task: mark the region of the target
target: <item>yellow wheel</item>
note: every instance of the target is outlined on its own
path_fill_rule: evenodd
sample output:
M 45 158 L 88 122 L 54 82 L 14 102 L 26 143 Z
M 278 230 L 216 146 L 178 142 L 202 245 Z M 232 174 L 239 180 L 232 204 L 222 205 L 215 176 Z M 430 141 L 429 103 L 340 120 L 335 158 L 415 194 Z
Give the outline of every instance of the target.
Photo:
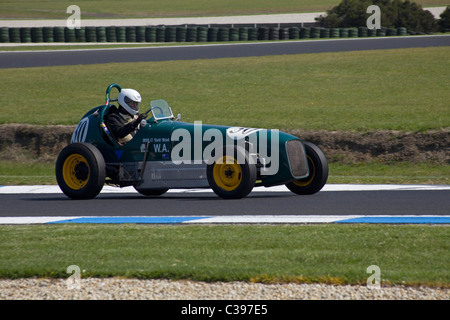
M 106 173 L 105 164 L 103 157 L 99 150 L 91 144 L 87 143 L 75 143 L 67 146 L 61 151 L 56 162 L 55 172 L 57 181 L 60 188 L 64 194 L 73 199 L 88 199 L 96 197 L 103 187 L 105 180 Z
M 82 155 L 78 154 L 72 154 L 65 160 L 63 166 L 62 170 L 63 178 L 68 187 L 74 190 L 78 190 L 84 188 L 89 180 L 89 165 L 86 160 Z
M 214 164 L 213 171 L 213 177 L 215 182 L 217 186 L 227 191 L 231 191 L 235 189 L 239 186 L 242 181 L 242 171 L 241 167 L 237 162 L 237 160 L 233 157 L 227 156 L 223 156 L 222 161 L 218 161 Z
M 249 155 L 245 150 L 235 147 L 226 147 L 223 152 L 223 156 L 217 159 L 211 164 L 207 165 L 207 176 L 210 186 L 217 195 L 225 199 L 237 199 L 245 197 L 251 192 L 255 184 L 257 172 L 255 164 L 249 164 Z M 239 158 L 242 163 L 237 162 Z

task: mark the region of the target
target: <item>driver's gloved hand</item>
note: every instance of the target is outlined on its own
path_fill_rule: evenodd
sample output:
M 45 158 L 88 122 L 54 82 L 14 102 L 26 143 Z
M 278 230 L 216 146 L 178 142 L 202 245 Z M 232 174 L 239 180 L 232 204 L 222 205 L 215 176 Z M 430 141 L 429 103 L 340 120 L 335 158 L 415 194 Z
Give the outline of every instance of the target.
M 141 122 L 143 120 L 147 118 L 147 114 L 145 113 L 141 113 L 143 114 L 139 114 L 137 118 L 132 122 L 133 128 L 137 128 L 138 126 Z
M 147 118 L 147 113 L 141 113 L 140 115 L 139 113 L 137 120 L 135 120 L 139 122 L 139 123 L 143 120 Z

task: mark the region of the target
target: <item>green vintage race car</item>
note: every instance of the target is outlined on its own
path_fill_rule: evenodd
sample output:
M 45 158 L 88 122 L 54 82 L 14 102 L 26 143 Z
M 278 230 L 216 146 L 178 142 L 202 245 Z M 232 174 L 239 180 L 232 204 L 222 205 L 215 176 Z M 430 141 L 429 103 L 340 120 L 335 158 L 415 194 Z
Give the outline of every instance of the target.
M 150 103 L 150 108 L 147 112 L 148 118 L 140 123 L 140 128 L 131 141 L 123 145 L 119 144 L 111 134 L 104 119 L 105 115 L 116 109 L 111 94 L 112 89 L 122 90 L 118 84 L 111 84 L 106 91 L 106 103 L 92 109 L 82 117 L 72 136 L 71 143 L 62 150 L 57 158 L 55 170 L 58 185 L 65 195 L 72 199 L 91 199 L 99 194 L 105 183 L 119 187 L 133 186 L 141 195 L 150 196 L 162 195 L 170 189 L 191 188 L 212 188 L 217 195 L 226 199 L 236 199 L 245 197 L 257 186 L 269 187 L 279 185 L 285 185 L 293 192 L 300 195 L 313 194 L 321 190 L 328 179 L 328 163 L 322 151 L 315 145 L 292 135 L 276 130 L 209 125 L 205 125 L 200 122 L 188 123 L 180 121 L 180 116 L 175 118 L 167 102 L 163 100 L 155 100 Z

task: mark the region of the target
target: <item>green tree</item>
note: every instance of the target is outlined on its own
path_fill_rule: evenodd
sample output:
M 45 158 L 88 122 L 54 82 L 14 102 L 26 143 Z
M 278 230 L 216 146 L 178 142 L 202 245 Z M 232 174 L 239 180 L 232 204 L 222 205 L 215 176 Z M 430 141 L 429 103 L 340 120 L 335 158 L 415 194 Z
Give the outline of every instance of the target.
M 433 16 L 430 12 L 425 10 L 419 5 L 408 0 L 404 1 L 400 0 L 343 0 L 339 5 L 327 11 L 327 15 L 319 17 L 317 20 L 323 27 L 357 27 L 366 26 L 367 19 L 371 15 L 366 12 L 369 5 L 376 5 L 380 7 L 381 17 L 381 26 L 391 28 L 405 27 L 409 30 L 417 32 L 433 32 L 437 30 L 437 23 Z
M 440 15 L 440 19 L 438 23 L 441 32 L 446 32 L 450 31 L 450 6 L 447 6 L 447 7 L 444 12 Z

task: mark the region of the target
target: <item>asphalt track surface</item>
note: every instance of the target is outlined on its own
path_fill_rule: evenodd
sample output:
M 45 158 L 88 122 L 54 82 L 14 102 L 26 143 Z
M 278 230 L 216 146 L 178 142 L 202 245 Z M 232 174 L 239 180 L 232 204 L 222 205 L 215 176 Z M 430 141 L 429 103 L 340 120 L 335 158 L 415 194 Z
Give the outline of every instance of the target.
M 342 39 L 332 40 L 314 40 L 247 43 L 191 45 L 111 49 L 54 50 L 40 51 L 0 52 L 0 68 L 17 68 L 97 64 L 112 63 L 135 62 L 179 60 L 210 59 L 240 57 L 249 57 L 273 55 L 332 52 L 389 49 L 433 47 L 440 46 L 450 46 L 450 35 L 440 36 L 422 36 Z
M 381 191 L 323 191 L 311 196 L 299 196 L 289 192 L 252 192 L 247 198 L 236 200 L 225 200 L 218 197 L 212 192 L 206 192 L 167 193 L 163 196 L 153 197 L 145 197 L 137 193 L 102 193 L 94 199 L 88 200 L 71 200 L 61 193 L 31 194 L 0 194 L 0 202 L 2 206 L 0 217 L 75 216 L 151 216 L 222 215 L 238 216 L 247 215 L 388 215 L 396 216 L 415 215 L 432 215 L 436 216 L 449 215 L 450 201 L 450 190 L 400 190 L 392 191 L 385 190 Z

